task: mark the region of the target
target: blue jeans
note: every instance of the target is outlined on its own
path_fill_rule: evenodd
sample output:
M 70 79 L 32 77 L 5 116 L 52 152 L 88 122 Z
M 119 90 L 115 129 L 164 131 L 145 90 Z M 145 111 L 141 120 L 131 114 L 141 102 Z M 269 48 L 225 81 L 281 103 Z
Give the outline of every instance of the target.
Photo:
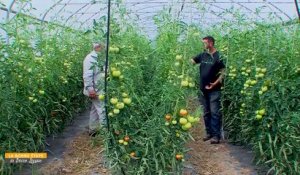
M 205 91 L 201 91 L 199 96 L 200 102 L 203 107 L 204 117 L 205 126 L 207 135 L 220 139 L 221 137 L 221 124 L 222 120 L 221 105 L 221 91 L 213 91 L 209 92 Z

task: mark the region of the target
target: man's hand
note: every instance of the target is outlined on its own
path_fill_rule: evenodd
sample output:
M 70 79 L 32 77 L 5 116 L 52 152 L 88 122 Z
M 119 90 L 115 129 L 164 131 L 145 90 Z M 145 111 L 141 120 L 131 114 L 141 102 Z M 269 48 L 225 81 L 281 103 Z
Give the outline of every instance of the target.
M 221 85 L 222 83 L 222 81 L 225 73 L 225 69 L 223 69 L 219 72 L 221 72 L 220 76 L 218 78 L 214 83 L 210 83 L 210 84 L 205 86 L 205 89 L 209 90 L 214 88 L 214 87 L 220 83 Z
M 214 88 L 216 84 L 214 83 L 210 83 L 210 85 L 206 85 L 205 88 L 205 89 L 210 90 Z
M 97 98 L 97 96 L 95 90 L 90 90 L 89 93 L 89 97 L 93 99 Z
M 193 60 L 195 59 L 192 59 L 190 60 L 192 64 L 196 64 L 197 63 Z

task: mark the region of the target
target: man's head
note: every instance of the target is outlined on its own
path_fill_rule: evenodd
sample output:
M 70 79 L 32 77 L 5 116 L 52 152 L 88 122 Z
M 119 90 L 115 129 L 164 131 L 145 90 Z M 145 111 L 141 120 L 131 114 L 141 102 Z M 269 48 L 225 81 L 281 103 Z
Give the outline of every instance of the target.
M 96 51 L 98 53 L 104 49 L 104 45 L 99 43 L 94 43 L 93 46 L 94 51 Z
M 204 44 L 205 49 L 210 49 L 214 47 L 215 39 L 211 36 L 207 36 L 203 38 L 202 41 Z

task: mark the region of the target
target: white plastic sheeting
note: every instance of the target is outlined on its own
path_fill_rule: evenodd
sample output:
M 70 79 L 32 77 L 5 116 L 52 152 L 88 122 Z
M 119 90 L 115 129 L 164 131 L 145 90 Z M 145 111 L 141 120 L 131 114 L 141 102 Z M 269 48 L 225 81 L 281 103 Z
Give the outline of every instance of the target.
M 118 3 L 123 4 L 127 11 L 126 15 L 128 18 L 138 22 L 139 26 L 143 29 L 149 32 L 156 30 L 153 19 L 154 15 L 163 10 L 170 10 L 173 16 L 180 19 L 184 22 L 188 23 L 192 22 L 199 25 L 199 26 L 208 27 L 223 21 L 234 21 L 237 16 L 241 17 L 246 20 L 253 21 L 286 21 L 297 18 L 297 12 L 295 4 L 295 0 L 112 0 L 112 14 L 116 8 Z M 38 19 L 57 23 L 79 29 L 86 29 L 91 27 L 94 19 L 96 20 L 103 16 L 107 16 L 107 0 L 1 0 L 0 22 L 4 23 L 14 18 L 16 13 L 21 13 L 26 14 Z M 8 17 L 8 11 L 10 12 Z

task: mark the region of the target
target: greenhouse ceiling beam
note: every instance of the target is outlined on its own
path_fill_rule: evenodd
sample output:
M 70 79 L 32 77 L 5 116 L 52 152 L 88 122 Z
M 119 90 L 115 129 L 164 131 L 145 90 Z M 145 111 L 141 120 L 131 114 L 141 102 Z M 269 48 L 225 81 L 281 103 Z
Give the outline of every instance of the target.
M 56 5 L 83 5 L 88 4 L 92 5 L 97 4 L 101 4 L 100 1 L 95 1 L 95 3 L 91 2 L 77 2 L 63 3 L 59 3 Z
M 142 21 L 151 19 L 156 12 L 138 12 L 135 14 L 139 16 L 137 17 Z M 205 15 L 209 14 L 207 13 L 203 14 L 202 13 L 200 17 L 198 14 L 196 17 L 194 16 L 193 15 L 192 20 L 197 20 L 202 19 L 201 16 Z M 184 14 L 192 14 L 195 12 L 184 12 L 182 15 L 183 18 L 189 18 L 188 16 L 184 16 Z M 222 19 L 217 16 L 217 18 L 209 18 L 205 17 L 206 20 L 211 20 Z M 252 12 L 248 12 L 249 11 L 245 12 L 241 12 L 244 14 L 251 14 L 250 15 L 254 13 Z M 253 21 L 254 19 L 249 17 L 249 15 L 248 15 L 247 19 L 249 19 L 249 21 Z M 271 12 L 262 12 L 259 14 L 268 14 Z M 261 20 L 265 20 L 267 18 L 264 18 L 260 16 L 259 16 Z M 272 12 L 275 14 L 281 14 L 281 12 Z M 236 19 L 233 15 L 232 19 Z M 222 21 L 224 19 L 223 17 Z M 229 19 L 231 19 L 230 17 Z M 146 15 L 143 15 L 144 14 Z
M 289 20 L 293 20 L 292 19 L 289 15 L 286 14 L 288 13 L 286 13 L 272 3 L 267 1 L 268 0 L 263 0 L 266 2 L 276 9 L 280 12 L 284 14 Z
M 148 6 L 136 9 L 135 8 L 136 12 L 141 11 L 148 9 L 152 9 L 153 11 L 153 8 L 159 7 L 163 8 L 164 7 L 160 4 L 156 4 L 154 5 Z M 134 7 L 138 7 L 135 5 L 139 5 L 140 4 L 135 4 L 131 6 Z
M 272 3 L 275 3 L 290 4 L 294 2 L 280 1 L 276 1 L 271 3 L 264 0 L 263 1 L 265 2 L 257 1 L 245 1 L 235 2 L 232 0 L 230 1 L 233 3 L 235 3 L 242 7 L 243 7 L 247 10 L 254 13 L 252 14 L 255 14 L 253 11 L 240 3 L 267 3 L 276 9 L 283 14 L 290 20 L 291 20 L 291 17 L 284 12 L 279 8 L 273 4 Z M 228 4 L 230 2 L 226 1 L 217 1 L 209 2 L 205 1 L 207 2 L 198 2 L 196 3 L 201 3 L 208 4 L 215 7 L 220 9 L 222 10 L 224 10 L 218 14 L 220 14 L 222 13 L 227 10 L 215 4 L 221 3 L 225 4 L 224 3 Z M 158 3 L 158 2 L 145 2 L 143 3 L 137 3 L 134 5 L 139 4 L 154 3 Z M 277 17 L 278 18 L 282 21 L 284 20 L 277 14 L 279 13 L 274 13 Z M 211 10 L 211 12 L 215 15 L 219 16 L 215 11 Z M 261 19 L 264 19 L 258 14 L 255 15 L 257 16 Z M 182 1 L 182 3 L 195 3 L 193 2 L 188 2 Z M 161 3 L 169 3 L 164 1 L 165 2 L 159 2 Z M 234 17 L 233 13 L 229 13 L 233 16 Z M 268 7 L 272 10 L 269 6 Z M 178 15 L 180 13 L 179 11 Z M 179 1 L 178 3 L 180 3 Z
M 66 25 L 68 21 L 75 15 L 77 14 L 75 13 L 77 13 L 89 5 L 89 3 L 87 3 L 81 7 L 73 13 L 66 19 L 65 23 Z
M 153 16 L 154 15 L 147 15 L 149 16 L 143 15 L 145 16 L 142 16 L 138 19 L 143 22 L 146 21 L 152 20 Z M 204 18 L 210 20 L 221 19 L 219 17 L 211 18 L 213 17 L 206 18 L 208 17 Z M 198 16 L 196 17 L 192 17 L 192 19 L 197 19 L 202 18 Z M 185 16 L 181 15 L 183 16 L 181 17 L 187 17 Z
M 23 16 L 25 16 L 38 21 L 43 21 L 40 19 L 35 17 L 22 13 L 18 12 L 14 10 L 10 10 L 6 8 L 2 7 L 0 7 L 0 11 L 1 10 L 12 13 L 16 15 L 19 14 Z
M 250 2 L 251 1 L 245 2 L 241 2 L 241 1 L 237 3 L 237 2 L 233 2 L 235 3 L 242 6 L 244 5 L 240 4 L 241 3 L 265 3 L 270 4 L 266 6 L 268 6 L 270 10 L 272 10 L 269 5 L 273 6 L 275 8 L 281 13 L 285 15 L 290 19 L 290 17 L 285 13 L 277 7 L 269 2 L 266 2 L 266 0 L 263 0 L 263 2 L 252 2 L 254 1 Z M 212 5 L 218 2 L 210 2 L 207 4 L 209 4 L 215 7 L 219 8 L 223 10 L 223 12 L 227 10 L 225 8 L 225 10 L 216 5 Z M 277 17 L 278 18 L 282 21 L 283 21 L 279 15 L 278 14 L 280 13 L 274 13 Z M 275 3 L 292 3 L 290 2 L 286 2 L 286 1 L 284 2 L 278 1 Z M 256 14 L 258 16 L 262 19 L 264 19 L 261 16 Z M 252 12 L 254 13 L 252 14 L 255 14 L 251 9 L 247 8 Z M 233 15 L 233 17 L 234 17 L 233 13 L 229 13 Z M 267 12 L 265 13 L 269 13 L 271 12 Z M 230 0 L 232 1 L 232 2 L 234 1 Z M 243 13 L 245 13 L 244 11 Z
M 148 21 L 147 18 L 145 18 L 139 23 L 137 24 L 141 27 L 145 27 L 146 24 L 148 29 L 149 28 L 153 27 L 151 28 L 156 27 L 158 26 L 155 26 L 154 21 L 149 18 L 151 17 L 147 17 L 150 19 Z M 215 21 L 219 19 L 220 21 L 220 18 L 205 18 L 209 20 L 207 21 Z M 211 24 L 206 21 L 201 21 L 201 24 L 206 24 L 208 25 Z M 152 24 L 152 26 L 147 26 L 150 24 Z M 200 19 L 202 18 L 197 18 Z
M 9 12 L 12 13 L 16 15 L 18 14 L 29 18 L 35 20 L 40 21 L 38 22 L 43 22 L 54 25 L 59 27 L 66 28 L 66 27 L 60 24 L 55 23 L 43 20 L 33 16 L 26 14 L 22 13 L 12 10 Z M 0 11 L 1 10 L 8 12 L 8 9 L 3 7 L 0 7 Z
M 85 21 L 81 23 L 80 27 L 82 27 L 89 19 L 90 21 L 90 18 L 95 17 L 93 16 L 99 15 L 99 18 L 101 14 L 102 13 L 98 12 L 96 13 L 92 16 Z M 90 28 L 92 24 L 91 24 L 87 26 L 89 27 L 87 28 Z M 129 16 L 128 16 L 131 20 L 133 18 Z
M 214 11 L 210 10 L 216 14 L 216 16 L 222 17 L 220 16 L 222 15 L 219 15 L 227 11 L 227 9 L 221 7 L 212 3 L 207 3 L 210 5 L 217 8 L 221 9 L 222 11 L 218 13 Z M 231 12 L 228 13 L 231 14 L 233 18 L 236 18 L 235 15 Z M 223 18 L 221 18 L 225 20 L 227 19 Z
M 82 5 L 91 4 L 89 5 L 95 4 L 101 2 L 99 1 L 94 1 L 97 3 L 80 3 L 70 2 L 71 0 L 69 2 L 71 3 L 59 3 L 63 1 L 61 0 L 60 0 L 49 9 L 44 15 L 43 20 L 44 20 L 46 16 L 54 7 L 58 5 L 62 5 L 64 6 L 62 9 L 66 6 L 69 5 Z M 228 3 L 228 1 L 213 1 L 211 2 L 197 2 L 200 3 L 207 3 L 217 8 L 219 8 L 224 11 L 227 10 L 215 4 L 221 4 Z M 287 1 L 275 1 L 271 3 L 269 2 L 267 2 L 268 3 L 275 8 L 280 11 L 286 16 L 290 19 L 290 17 L 277 7 L 277 9 L 275 5 L 274 7 L 274 3 L 286 4 L 290 4 L 295 2 Z M 167 1 L 153 2 L 149 1 L 147 2 L 126 2 L 123 4 L 132 4 L 136 5 L 141 4 L 147 4 L 152 3 L 150 4 L 165 3 L 170 3 Z M 254 12 L 250 9 L 241 4 L 242 2 L 243 4 L 250 3 L 266 3 L 266 2 L 256 1 L 240 1 L 235 3 L 243 7 L 249 11 L 250 11 Z M 212 14 L 218 16 L 218 13 L 216 12 L 212 10 L 211 9 Z M 193 2 L 187 2 L 183 1 L 181 2 L 193 4 Z M 280 18 L 277 13 L 273 13 L 279 18 Z M 82 15 L 86 14 L 86 13 L 78 13 Z M 94 17 L 94 14 L 93 13 L 89 13 L 92 14 Z M 73 14 L 72 14 L 71 17 L 75 15 Z M 77 13 L 79 12 L 75 13 L 75 14 L 79 14 Z M 220 15 L 222 12 L 219 13 Z M 226 19 L 224 18 L 223 18 L 224 20 Z M 60 11 L 59 14 L 61 11 L 60 9 Z M 267 0 L 263 0 L 265 1 Z M 68 18 L 67 20 L 69 20 Z
M 151 9 L 158 7 L 161 7 L 161 5 L 152 5 L 154 6 L 150 6 L 143 8 L 139 8 L 141 9 L 135 10 L 137 11 L 133 13 L 135 13 L 142 10 Z M 224 20 L 227 20 L 221 16 L 217 15 L 219 14 L 215 12 L 216 11 L 210 10 L 211 14 L 215 15 L 215 16 Z M 196 7 L 192 7 L 190 8 L 194 8 Z
M 10 14 L 10 13 L 12 10 L 12 8 L 14 4 L 16 1 L 17 0 L 11 0 L 7 9 L 6 22 L 8 22 Z
M 93 3 L 76 3 L 72 2 L 74 3 L 58 3 L 57 5 L 67 6 L 70 5 L 80 5 L 91 4 Z
M 141 22 L 138 24 L 143 25 L 152 24 L 153 22 L 151 18 L 152 18 L 151 14 L 150 16 L 144 16 L 140 18 Z M 214 21 L 216 23 L 222 22 L 222 19 L 219 18 L 205 17 L 206 20 L 210 21 Z M 203 17 L 199 16 L 201 17 L 198 16 L 197 17 L 193 17 L 193 20 L 198 21 L 202 19 L 203 19 Z M 207 22 L 202 20 L 201 23 L 202 25 L 202 23 L 205 24 L 211 24 Z M 248 18 L 250 20 L 247 22 L 255 21 L 254 19 Z M 186 18 L 184 17 L 189 18 L 186 16 L 182 16 L 182 17 Z M 281 13 L 279 12 L 273 12 L 276 13 Z M 267 13 L 269 12 L 265 12 L 263 13 Z M 250 13 L 252 12 L 247 12 Z
M 63 10 L 64 12 L 64 10 L 67 5 L 64 5 L 64 6 L 60 8 L 58 12 L 57 12 L 53 18 L 57 19 L 59 15 Z M 70 2 L 71 2 L 71 0 L 67 1 Z
M 87 14 L 91 14 L 92 15 L 85 20 L 86 21 L 81 22 L 80 27 L 80 28 L 86 23 L 88 23 L 86 22 L 92 19 L 90 18 L 92 18 L 99 14 L 99 15 L 102 13 L 100 13 L 103 9 L 103 11 L 107 9 L 106 5 L 105 7 L 101 8 L 99 11 L 91 13 L 87 13 Z M 81 16 L 84 15 L 83 13 Z
M 218 5 L 216 5 L 210 2 L 206 2 L 205 4 L 209 4 L 207 5 L 212 6 L 218 9 L 221 9 L 221 12 L 219 13 L 215 12 L 215 11 L 210 9 L 209 11 L 214 15 L 217 16 L 217 17 L 222 19 L 223 20 L 227 20 L 225 18 L 220 15 L 222 13 L 228 10 L 224 8 L 223 8 Z M 184 6 L 181 6 L 181 11 L 182 11 Z M 192 9 L 196 7 L 188 7 Z M 233 13 L 229 13 L 233 16 L 234 16 Z M 198 9 L 196 8 L 196 10 L 200 10 Z
M 80 28 L 84 25 L 82 24 L 84 24 L 89 20 L 98 14 L 100 14 L 100 11 L 94 14 L 88 18 L 83 22 L 81 23 Z
M 42 19 L 45 20 L 46 17 L 48 13 L 52 10 L 57 6 L 59 2 L 60 2 L 64 0 L 59 0 L 59 1 L 52 5 L 45 13 Z M 64 9 L 67 5 L 63 6 L 55 15 L 54 18 L 57 18 L 58 14 L 60 14 Z M 71 0 L 67 1 L 70 2 L 71 2 Z
M 99 3 L 101 1 L 94 1 L 95 3 L 90 2 L 88 3 L 81 3 L 71 2 L 71 0 L 70 0 L 66 3 L 60 3 L 63 1 L 61 0 L 56 3 L 48 10 L 47 11 L 44 16 L 43 19 L 45 19 L 46 15 L 54 8 L 57 6 L 58 6 L 62 5 L 63 7 L 58 11 L 54 17 L 57 17 L 58 15 L 59 14 L 64 10 L 66 6 L 71 5 L 83 5 L 85 8 L 87 5 L 91 5 Z M 74 13 L 69 16 L 66 20 L 69 21 L 71 18 L 72 17 L 78 13 L 80 11 L 78 11 Z M 84 15 L 83 13 L 82 15 Z
M 51 6 L 44 14 L 42 18 L 43 22 L 44 21 L 47 15 L 50 11 L 54 9 L 59 2 L 63 1 L 64 0 L 59 0 L 59 1 Z
M 98 13 L 99 15 L 102 13 L 99 13 L 103 10 L 106 10 L 107 7 L 105 7 L 101 9 L 97 12 L 91 13 L 89 13 L 93 15 L 92 16 L 87 18 L 84 22 L 80 22 L 79 20 L 83 15 L 83 14 L 80 16 L 81 17 L 76 20 L 80 23 L 80 29 L 83 25 L 84 24 L 89 20 L 91 20 L 91 18 L 95 17 Z M 72 26 L 75 24 L 70 25 Z
M 123 4 L 155 4 L 170 3 L 169 1 L 152 1 L 154 2 L 149 1 L 147 2 L 126 2 Z M 196 2 L 199 3 L 206 4 L 206 3 L 223 4 L 227 4 L 231 2 L 225 1 L 205 1 L 203 2 Z M 239 2 L 235 2 L 233 3 L 238 3 L 249 4 L 262 3 L 262 4 L 265 2 L 259 1 L 237 1 Z M 273 4 L 294 4 L 294 2 L 292 1 L 272 1 Z M 184 3 L 193 4 L 195 4 L 195 2 L 184 2 Z M 183 2 L 184 1 L 181 1 L 179 2 L 176 3 L 183 3 Z
M 154 24 L 154 21 L 151 21 L 150 17 L 149 20 L 145 20 L 148 18 L 143 18 L 146 19 L 142 21 L 138 24 L 146 24 L 144 25 L 149 24 Z M 219 20 L 217 19 L 221 20 L 219 18 L 215 18 L 209 17 L 211 18 L 205 18 L 208 19 L 211 21 L 214 20 Z M 200 18 L 192 18 L 195 19 L 202 19 Z M 207 24 L 209 23 L 207 22 L 203 22 Z
M 77 15 L 81 15 L 79 14 L 84 15 L 85 15 L 97 13 L 97 11 L 92 11 L 94 12 L 78 12 L 73 14 Z
M 151 9 L 157 7 L 162 7 L 161 4 L 157 4 L 157 5 L 150 6 L 136 10 L 139 11 L 147 9 Z M 207 2 L 204 4 L 208 4 L 222 10 L 223 11 L 227 10 L 219 6 L 214 4 L 215 3 Z M 139 3 L 135 4 L 133 6 L 139 5 Z M 193 8 L 195 7 L 190 7 Z M 140 4 L 142 4 L 141 2 Z
M 221 20 L 226 20 L 224 17 L 220 16 L 221 13 L 218 13 L 213 10 L 209 9 L 209 13 L 210 12 L 217 17 L 223 19 Z M 226 9 L 222 8 L 217 5 L 213 5 L 209 3 L 207 3 L 211 6 L 213 6 L 217 8 L 222 10 L 222 14 L 225 10 L 226 12 Z M 196 10 L 200 10 L 198 9 L 196 8 Z M 193 8 L 195 7 L 190 7 Z
M 88 14 L 87 11 L 92 7 L 91 3 L 90 6 L 86 8 L 86 10 L 82 13 L 81 14 L 77 19 L 78 21 L 84 16 L 82 15 Z M 95 13 L 94 11 L 93 13 Z M 80 13 L 79 12 L 79 14 L 80 14 Z
M 22 8 L 19 8 L 19 11 L 13 14 L 20 14 L 23 9 L 30 3 L 28 2 L 25 3 L 25 4 L 20 7 Z M 8 18 L 10 19 L 5 23 L 8 23 L 16 17 L 18 15 L 13 16 L 12 18 Z M 28 15 L 26 16 L 33 17 L 29 15 Z M 22 14 L 25 15 L 27 14 Z
M 9 17 L 12 10 L 12 8 L 14 4 L 16 1 L 17 0 L 11 0 L 8 7 L 6 17 L 6 23 L 10 22 L 9 21 Z M 7 31 L 6 34 L 6 43 L 9 44 L 9 37 Z
M 158 12 L 152 12 L 148 11 L 150 12 L 137 12 L 134 14 L 155 14 Z M 241 13 L 249 14 L 253 14 L 255 12 L 245 11 L 241 11 Z M 187 12 L 181 13 L 183 14 L 187 14 L 194 13 L 196 12 L 189 12 L 191 11 Z M 267 14 L 271 12 L 269 12 L 259 12 L 262 14 Z M 280 12 L 274 12 L 272 13 L 283 14 Z M 87 13 L 89 14 L 93 14 L 97 12 L 90 12 L 92 13 Z M 207 14 L 210 12 L 207 12 L 203 14 Z
M 91 4 L 101 3 L 100 1 L 96 1 L 88 3 L 82 3 L 70 2 L 71 0 L 68 1 L 68 3 L 62 3 L 61 4 L 62 0 L 60 0 L 56 3 L 44 14 L 43 19 L 44 20 L 46 16 L 55 6 L 59 5 L 63 5 L 63 7 L 56 15 L 56 16 L 68 5 L 80 5 Z M 136 5 L 141 4 L 160 4 L 161 7 L 161 3 L 169 3 L 169 1 L 159 1 L 153 2 L 149 1 L 147 2 L 126 2 L 123 4 L 132 4 Z M 228 1 L 212 1 L 210 2 L 199 2 L 197 3 L 214 4 L 221 4 L 228 3 Z M 243 3 L 265 3 L 261 1 L 240 1 L 238 2 L 234 2 L 244 7 L 244 8 L 246 7 L 241 4 Z M 273 4 L 269 4 L 271 5 L 278 10 L 281 10 L 277 8 L 273 5 L 275 3 L 290 4 L 295 2 L 289 1 L 274 1 Z M 181 1 L 181 2 L 193 4 L 195 2 L 189 2 Z M 216 8 L 220 8 L 220 7 L 216 5 L 212 5 L 216 7 Z M 285 15 L 290 19 L 290 18 L 286 13 Z M 217 14 L 217 13 L 213 11 L 214 15 Z M 225 10 L 221 8 L 223 11 Z M 248 8 L 248 10 L 252 10 L 250 9 Z M 279 15 L 278 17 L 280 18 Z M 270 3 L 269 1 L 268 3 Z M 115 4 L 117 4 L 116 2 Z
M 243 8 L 247 10 L 253 14 L 255 14 L 255 12 L 249 8 L 239 2 L 234 2 L 234 0 L 232 0 L 230 1 L 234 4 L 238 4 L 241 8 Z M 261 19 L 263 19 L 258 13 L 257 16 Z

